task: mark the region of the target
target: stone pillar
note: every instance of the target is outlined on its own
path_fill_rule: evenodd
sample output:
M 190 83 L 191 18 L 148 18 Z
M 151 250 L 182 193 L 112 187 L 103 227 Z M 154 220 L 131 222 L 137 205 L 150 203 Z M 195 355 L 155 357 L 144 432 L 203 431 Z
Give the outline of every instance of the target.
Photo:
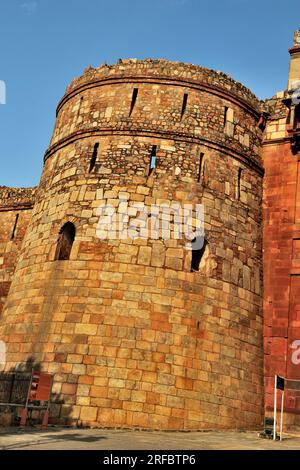
M 293 86 L 293 82 L 298 81 L 300 81 L 300 30 L 299 30 L 295 32 L 294 37 L 294 42 L 293 47 L 289 50 L 291 57 L 289 73 L 288 89 L 290 90 Z

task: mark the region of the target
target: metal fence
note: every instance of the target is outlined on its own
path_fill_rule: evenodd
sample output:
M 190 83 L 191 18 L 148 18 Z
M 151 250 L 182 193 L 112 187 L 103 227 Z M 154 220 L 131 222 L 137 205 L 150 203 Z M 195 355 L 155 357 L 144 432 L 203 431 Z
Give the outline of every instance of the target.
M 31 378 L 31 374 L 23 373 L 0 373 L 0 403 L 4 404 L 25 404 L 26 402 L 28 391 L 30 384 Z

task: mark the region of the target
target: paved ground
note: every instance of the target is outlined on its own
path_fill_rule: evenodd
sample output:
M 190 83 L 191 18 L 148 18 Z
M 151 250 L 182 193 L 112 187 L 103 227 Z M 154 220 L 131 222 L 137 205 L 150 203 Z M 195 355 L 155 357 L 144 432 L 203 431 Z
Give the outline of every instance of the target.
M 59 427 L 53 427 L 43 431 L 38 428 L 28 428 L 24 430 L 17 428 L 0 428 L 0 449 L 23 450 L 182 450 L 215 450 L 219 449 L 230 450 L 300 450 L 300 437 L 284 436 L 283 442 L 275 442 L 259 438 L 258 433 L 252 432 L 157 432 L 118 430 L 84 429 L 75 429 Z

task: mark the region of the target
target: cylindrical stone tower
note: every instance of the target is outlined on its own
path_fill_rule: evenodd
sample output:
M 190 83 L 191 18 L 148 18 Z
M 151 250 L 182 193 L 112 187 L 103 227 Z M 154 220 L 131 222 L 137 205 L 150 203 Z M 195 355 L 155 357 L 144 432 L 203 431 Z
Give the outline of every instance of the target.
M 50 146 L 46 154 L 42 178 L 36 194 L 36 200 L 0 324 L 0 336 L 7 344 L 7 370 L 33 357 L 44 370 L 55 374 L 54 391 L 63 398 L 64 405 L 53 407 L 52 418 L 62 422 L 65 415 L 72 422 L 102 426 L 170 429 L 251 428 L 261 424 L 263 412 L 263 364 L 261 294 L 261 194 L 262 188 L 260 103 L 250 91 L 224 74 L 195 66 L 161 60 L 125 60 L 113 66 L 104 65 L 97 69 L 90 68 L 69 86 L 57 109 L 57 119 Z M 205 245 L 195 255 L 185 248 L 186 239 L 144 238 L 147 222 L 136 206 L 141 203 L 148 207 L 157 204 L 205 204 Z M 128 206 L 129 219 L 139 225 L 141 238 L 104 239 L 98 236 L 99 208 L 105 204 L 114 207 L 120 215 Z

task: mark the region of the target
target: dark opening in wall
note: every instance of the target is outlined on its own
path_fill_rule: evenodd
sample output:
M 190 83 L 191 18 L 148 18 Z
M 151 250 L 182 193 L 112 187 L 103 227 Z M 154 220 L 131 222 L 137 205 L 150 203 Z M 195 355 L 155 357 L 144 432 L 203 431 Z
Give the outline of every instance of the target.
M 191 272 L 198 272 L 199 270 L 201 261 L 204 255 L 206 248 L 208 244 L 207 240 L 203 237 L 196 237 L 192 242 L 192 255 L 191 268 Z
M 181 112 L 181 119 L 182 119 L 185 113 L 188 99 L 188 95 L 186 92 L 183 97 L 182 107 Z
M 11 240 L 15 239 L 17 228 L 19 218 L 19 214 L 17 214 L 15 218 L 15 220 L 11 236 Z
M 226 106 L 225 105 L 224 112 L 224 124 L 223 122 L 224 129 L 226 126 L 226 125 L 228 117 L 228 109 L 230 109 Z
M 94 146 L 93 154 L 90 161 L 89 173 L 91 173 L 93 170 L 95 166 L 97 160 L 99 145 L 99 143 L 96 143 Z
M 148 174 L 151 175 L 154 170 L 156 166 L 156 158 L 157 146 L 155 145 L 153 145 L 150 159 L 149 170 Z
M 200 154 L 199 164 L 198 173 L 198 182 L 200 182 L 202 177 L 203 171 L 204 154 L 202 151 Z
M 295 108 L 295 124 L 294 128 L 297 129 L 299 129 L 300 127 L 300 105 L 297 105 Z
M 264 132 L 265 128 L 266 128 L 266 124 L 267 120 L 266 118 L 263 114 L 259 117 L 258 122 L 258 126 L 261 131 Z
M 78 106 L 77 117 L 81 114 L 80 113 L 83 101 L 83 97 L 80 97 L 79 108 Z
M 134 88 L 133 90 L 131 104 L 129 115 L 130 117 L 132 113 L 135 106 L 138 94 L 138 88 Z
M 242 174 L 242 170 L 240 167 L 238 170 L 237 188 L 237 194 L 236 196 L 238 200 L 240 200 L 241 192 L 241 182 Z
M 59 235 L 56 252 L 55 259 L 56 260 L 69 260 L 74 240 L 75 240 L 76 230 L 74 224 L 70 222 L 67 222 L 62 228 L 59 233 Z

